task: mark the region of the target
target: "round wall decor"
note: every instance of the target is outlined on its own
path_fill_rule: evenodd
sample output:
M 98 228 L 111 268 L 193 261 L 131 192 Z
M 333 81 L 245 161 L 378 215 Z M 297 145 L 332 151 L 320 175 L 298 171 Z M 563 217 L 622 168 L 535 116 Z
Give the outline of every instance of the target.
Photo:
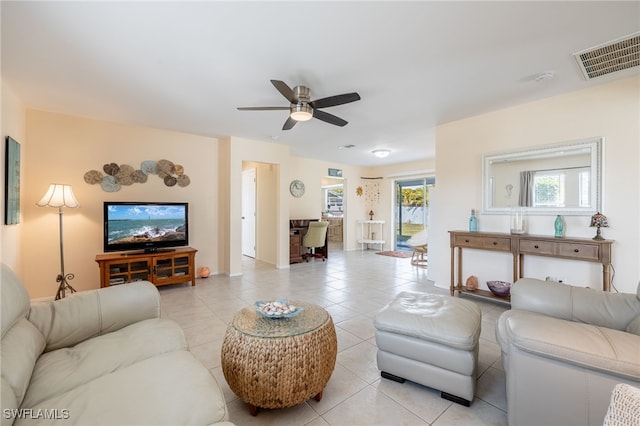
M 305 192 L 305 186 L 303 182 L 299 180 L 293 180 L 290 185 L 290 192 L 294 197 L 298 198 L 303 196 Z

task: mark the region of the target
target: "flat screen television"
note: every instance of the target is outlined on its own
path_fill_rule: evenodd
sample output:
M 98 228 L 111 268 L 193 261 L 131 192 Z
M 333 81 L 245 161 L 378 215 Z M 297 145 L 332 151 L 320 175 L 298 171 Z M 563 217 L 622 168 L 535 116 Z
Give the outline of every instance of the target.
M 153 252 L 169 250 L 174 247 L 187 246 L 189 241 L 188 224 L 188 203 L 178 202 L 118 202 L 106 201 L 104 205 L 104 252 L 125 251 L 133 251 L 140 250 L 146 252 Z

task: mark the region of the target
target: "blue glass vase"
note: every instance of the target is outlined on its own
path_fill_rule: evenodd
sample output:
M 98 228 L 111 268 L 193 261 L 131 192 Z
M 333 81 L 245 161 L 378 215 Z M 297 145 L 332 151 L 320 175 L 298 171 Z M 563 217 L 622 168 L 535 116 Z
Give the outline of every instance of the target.
M 554 226 L 555 232 L 554 236 L 557 238 L 561 238 L 564 237 L 564 221 L 562 216 L 561 215 L 557 215 Z

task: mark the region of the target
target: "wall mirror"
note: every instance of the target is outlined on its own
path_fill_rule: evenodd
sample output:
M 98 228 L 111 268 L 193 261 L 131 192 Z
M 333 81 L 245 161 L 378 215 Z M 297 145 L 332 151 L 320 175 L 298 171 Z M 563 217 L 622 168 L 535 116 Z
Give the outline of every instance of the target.
M 483 155 L 483 214 L 507 214 L 515 207 L 524 207 L 529 214 L 538 215 L 591 215 L 601 210 L 603 139 L 599 137 L 550 145 L 545 145 L 519 150 L 487 154 Z

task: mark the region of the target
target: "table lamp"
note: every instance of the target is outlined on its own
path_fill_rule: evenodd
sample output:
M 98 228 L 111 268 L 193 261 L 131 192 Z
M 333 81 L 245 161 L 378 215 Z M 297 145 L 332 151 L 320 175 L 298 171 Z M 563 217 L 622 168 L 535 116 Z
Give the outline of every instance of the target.
M 60 272 L 56 279 L 59 284 L 55 299 L 58 300 L 65 297 L 65 291 L 68 289 L 72 293 L 77 291 L 67 282 L 75 277 L 73 273 L 65 273 L 64 264 L 63 233 L 63 214 L 62 207 L 75 208 L 79 207 L 79 204 L 73 193 L 71 186 L 62 184 L 51 184 L 47 192 L 36 205 L 40 207 L 54 207 L 58 208 L 59 214 L 59 229 L 60 259 Z
M 597 227 L 597 232 L 593 240 L 604 240 L 604 237 L 602 237 L 600 229 L 602 227 L 608 227 L 608 221 L 607 217 L 599 212 L 598 212 L 591 217 L 591 222 L 590 227 Z

